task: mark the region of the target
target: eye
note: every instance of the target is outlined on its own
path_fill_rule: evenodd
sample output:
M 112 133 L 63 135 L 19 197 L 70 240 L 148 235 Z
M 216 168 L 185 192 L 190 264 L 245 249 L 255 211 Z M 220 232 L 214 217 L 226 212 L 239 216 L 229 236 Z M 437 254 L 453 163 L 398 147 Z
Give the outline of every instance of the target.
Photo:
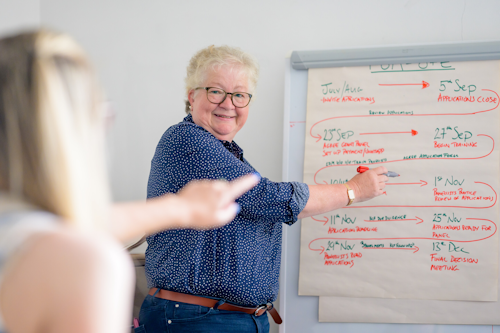
M 244 93 L 234 93 L 233 96 L 237 98 L 245 98 L 246 96 L 246 94 Z
M 225 93 L 221 90 L 215 89 L 210 89 L 208 92 L 209 94 L 214 95 L 222 95 Z

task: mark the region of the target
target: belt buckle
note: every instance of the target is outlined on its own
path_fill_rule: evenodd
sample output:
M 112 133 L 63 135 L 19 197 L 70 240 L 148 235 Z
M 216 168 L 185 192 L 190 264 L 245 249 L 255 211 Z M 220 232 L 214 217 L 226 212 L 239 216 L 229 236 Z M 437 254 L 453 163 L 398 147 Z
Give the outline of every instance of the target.
M 254 314 L 255 316 L 259 316 L 265 313 L 265 312 L 268 308 L 268 305 L 264 304 L 265 305 L 261 305 L 255 310 Z M 264 310 L 265 311 L 261 314 L 258 314 L 258 313 L 260 310 Z

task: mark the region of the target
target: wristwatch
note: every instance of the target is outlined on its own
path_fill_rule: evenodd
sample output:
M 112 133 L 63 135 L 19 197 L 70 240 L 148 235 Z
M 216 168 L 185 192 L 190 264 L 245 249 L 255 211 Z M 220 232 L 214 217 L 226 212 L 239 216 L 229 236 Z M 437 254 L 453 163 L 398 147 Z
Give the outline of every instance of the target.
M 346 185 L 347 190 L 347 194 L 349 199 L 349 203 L 346 205 L 348 206 L 352 204 L 355 198 L 354 192 L 348 185 L 344 183 L 345 187 Z

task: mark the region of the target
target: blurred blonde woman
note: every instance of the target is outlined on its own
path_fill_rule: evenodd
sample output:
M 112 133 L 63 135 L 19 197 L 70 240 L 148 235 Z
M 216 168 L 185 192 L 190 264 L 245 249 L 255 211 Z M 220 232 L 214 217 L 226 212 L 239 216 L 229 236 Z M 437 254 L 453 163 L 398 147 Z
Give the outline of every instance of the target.
M 104 118 L 103 98 L 88 60 L 81 48 L 67 35 L 46 31 L 35 31 L 18 34 L 0 39 L 0 332 L 16 333 L 45 332 L 107 332 L 129 332 L 132 301 L 133 271 L 130 261 L 119 242 L 168 228 L 207 228 L 221 226 L 233 219 L 239 209 L 234 200 L 258 182 L 257 176 L 248 176 L 231 183 L 202 181 L 190 184 L 177 195 L 168 195 L 152 200 L 111 206 L 111 202 L 104 163 Z

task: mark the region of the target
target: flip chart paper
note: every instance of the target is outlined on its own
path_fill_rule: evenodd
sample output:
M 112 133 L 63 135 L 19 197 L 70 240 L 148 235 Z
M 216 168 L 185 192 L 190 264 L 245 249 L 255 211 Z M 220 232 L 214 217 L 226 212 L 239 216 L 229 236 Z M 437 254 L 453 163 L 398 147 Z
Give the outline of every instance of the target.
M 306 184 L 343 184 L 354 176 L 359 165 L 375 168 L 381 165 L 402 176 L 388 180 L 383 195 L 372 200 L 302 220 L 299 295 L 440 300 L 496 301 L 498 280 L 498 178 L 499 162 L 497 145 L 499 122 L 498 113 L 500 82 L 500 61 L 447 62 L 318 69 L 309 69 L 304 174 Z
M 319 322 L 337 322 L 390 323 L 435 324 L 472 325 L 500 325 L 500 302 L 462 301 L 451 301 L 404 299 L 360 298 L 319 296 Z M 469 282 L 469 284 L 483 283 L 478 276 L 475 280 Z
M 448 324 L 487 325 L 500 325 L 500 302 L 462 301 L 448 301 L 413 299 L 356 298 L 350 297 L 337 297 L 319 296 L 319 322 L 338 322 L 391 323 L 434 324 Z M 474 281 L 468 283 L 475 284 L 481 283 L 481 278 L 477 277 Z

